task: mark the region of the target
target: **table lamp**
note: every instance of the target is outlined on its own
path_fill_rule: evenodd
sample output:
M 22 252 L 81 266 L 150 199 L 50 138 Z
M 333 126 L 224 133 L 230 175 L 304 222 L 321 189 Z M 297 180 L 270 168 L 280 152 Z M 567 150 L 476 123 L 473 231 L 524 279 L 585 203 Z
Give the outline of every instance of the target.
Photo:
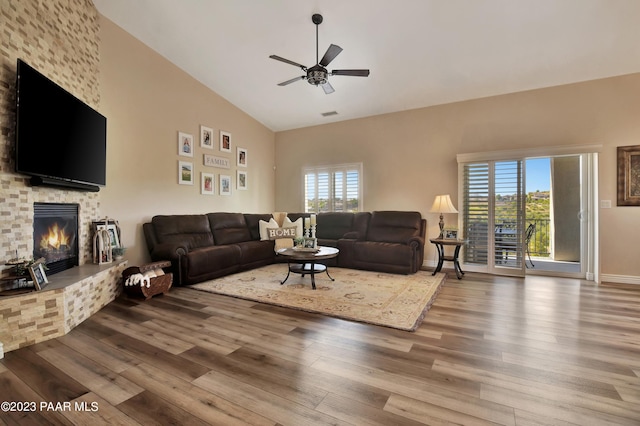
M 435 213 L 440 213 L 440 219 L 439 224 L 440 230 L 440 234 L 438 238 L 441 239 L 444 237 L 444 226 L 443 213 L 458 213 L 451 201 L 449 193 L 445 195 L 437 195 L 431 208 L 430 212 Z

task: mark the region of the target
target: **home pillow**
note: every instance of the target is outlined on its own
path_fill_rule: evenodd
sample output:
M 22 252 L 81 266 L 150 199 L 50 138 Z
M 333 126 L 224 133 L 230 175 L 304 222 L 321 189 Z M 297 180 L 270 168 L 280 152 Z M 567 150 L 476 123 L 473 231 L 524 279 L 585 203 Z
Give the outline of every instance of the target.
M 269 237 L 268 229 L 271 228 L 280 228 L 275 220 L 276 219 L 271 218 L 269 222 L 268 222 L 261 220 L 259 222 L 259 226 L 260 240 L 262 241 L 271 239 Z
M 296 235 L 292 238 L 297 238 L 304 237 L 303 230 L 303 219 L 304 218 L 300 217 L 296 220 L 292 222 L 288 217 L 285 217 L 284 221 L 283 226 L 287 227 L 294 226 L 296 227 Z
M 296 236 L 296 227 L 295 226 L 291 227 L 274 228 L 270 227 L 267 228 L 268 236 L 270 240 L 274 240 L 286 238 L 294 239 Z

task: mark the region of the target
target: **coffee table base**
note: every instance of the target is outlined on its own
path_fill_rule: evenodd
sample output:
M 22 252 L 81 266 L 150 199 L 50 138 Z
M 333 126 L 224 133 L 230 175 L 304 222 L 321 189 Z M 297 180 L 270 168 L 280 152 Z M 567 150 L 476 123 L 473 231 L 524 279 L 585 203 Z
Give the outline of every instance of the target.
M 329 274 L 327 266 L 323 264 L 319 264 L 314 262 L 309 262 L 305 263 L 288 263 L 288 271 L 287 275 L 283 281 L 281 281 L 281 285 L 285 283 L 288 279 L 291 272 L 299 274 L 303 277 L 308 273 L 311 277 L 312 289 L 316 290 L 315 281 L 315 273 L 320 273 L 325 272 L 332 281 L 336 281 Z

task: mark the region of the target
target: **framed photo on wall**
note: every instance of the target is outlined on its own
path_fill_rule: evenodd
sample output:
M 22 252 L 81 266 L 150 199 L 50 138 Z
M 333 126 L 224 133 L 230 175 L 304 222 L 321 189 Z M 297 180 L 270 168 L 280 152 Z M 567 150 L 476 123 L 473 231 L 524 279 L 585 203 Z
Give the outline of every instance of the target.
M 182 156 L 193 157 L 194 146 L 193 145 L 193 135 L 181 132 L 178 132 L 178 154 Z
M 214 136 L 213 129 L 212 129 L 208 127 L 200 125 L 200 143 L 201 147 L 209 149 L 213 149 L 214 148 L 213 143 L 213 134 Z
M 220 151 L 225 152 L 231 152 L 231 133 L 223 131 L 220 131 Z
M 237 166 L 242 167 L 247 167 L 247 149 L 238 147 L 237 150 Z
M 220 195 L 231 195 L 231 176 L 227 175 L 222 175 L 222 173 L 219 177 L 219 187 Z
M 640 144 L 633 146 L 629 146 L 617 147 L 617 206 L 640 206 Z
M 237 189 L 240 190 L 247 190 L 247 172 L 245 171 L 237 170 Z
M 193 163 L 189 162 L 179 161 L 178 164 L 178 176 L 179 184 L 186 185 L 193 185 L 194 181 L 193 170 Z
M 201 173 L 201 194 L 206 195 L 214 195 L 215 193 L 214 182 L 214 174 L 208 173 L 203 173 L 205 172 Z

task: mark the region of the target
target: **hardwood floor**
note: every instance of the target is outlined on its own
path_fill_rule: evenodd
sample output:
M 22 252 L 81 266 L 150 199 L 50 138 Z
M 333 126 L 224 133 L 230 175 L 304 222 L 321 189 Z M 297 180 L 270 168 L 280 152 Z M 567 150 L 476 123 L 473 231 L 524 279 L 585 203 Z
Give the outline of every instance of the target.
M 451 275 L 419 329 L 413 333 L 367 325 L 181 288 L 146 302 L 120 298 L 63 337 L 5 354 L 0 364 L 0 401 L 35 402 L 35 412 L 0 412 L 0 424 L 117 424 L 388 425 L 444 424 L 557 425 L 640 425 L 640 286 L 596 284 L 580 280 L 544 277 L 508 278 L 469 273 L 460 281 Z

